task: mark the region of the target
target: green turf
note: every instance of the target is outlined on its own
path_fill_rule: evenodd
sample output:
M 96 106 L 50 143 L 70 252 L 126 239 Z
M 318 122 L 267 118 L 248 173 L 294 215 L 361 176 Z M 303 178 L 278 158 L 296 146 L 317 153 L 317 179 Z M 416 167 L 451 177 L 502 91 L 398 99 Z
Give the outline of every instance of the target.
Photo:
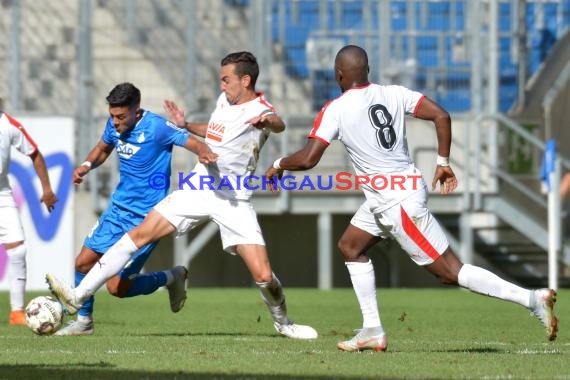
M 563 325 L 570 317 L 569 290 L 559 291 L 557 313 L 562 321 L 558 339 L 555 343 L 548 343 L 539 322 L 522 307 L 455 289 L 378 289 L 383 323 L 389 337 L 389 347 L 386 353 L 349 353 L 336 351 L 336 342 L 353 336 L 353 329 L 361 326 L 361 317 L 352 289 L 325 290 L 286 289 L 290 317 L 296 321 L 314 326 L 321 335 L 316 341 L 296 341 L 278 336 L 274 330 L 267 311 L 255 289 L 190 289 L 186 307 L 176 315 L 169 311 L 166 291 L 154 295 L 120 300 L 101 293 L 97 295 L 95 335 L 83 337 L 40 337 L 23 327 L 7 326 L 8 295 L 0 292 L 0 378 L 83 379 L 152 379 L 156 378 L 241 379 L 381 379 L 455 379 L 464 378 L 503 379 L 570 379 L 570 335 Z M 28 294 L 28 299 L 39 294 Z

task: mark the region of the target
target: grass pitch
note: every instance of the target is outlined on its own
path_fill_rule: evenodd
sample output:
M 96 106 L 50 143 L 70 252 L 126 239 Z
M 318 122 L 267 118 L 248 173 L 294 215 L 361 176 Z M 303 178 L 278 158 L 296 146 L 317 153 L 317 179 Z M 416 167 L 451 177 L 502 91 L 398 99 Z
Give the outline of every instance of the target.
M 286 292 L 290 317 L 297 322 L 314 326 L 321 334 L 316 341 L 297 341 L 281 337 L 274 331 L 269 314 L 255 288 L 225 289 L 189 289 L 186 307 L 177 314 L 170 313 L 167 292 L 163 291 L 151 295 L 119 300 L 101 292 L 96 297 L 95 332 L 93 336 L 71 337 L 35 336 L 28 328 L 8 326 L 8 293 L 0 293 L 0 378 L 91 379 L 290 379 L 473 379 L 570 379 L 570 334 L 564 326 L 570 315 L 570 290 L 559 291 L 556 310 L 561 323 L 557 342 L 549 343 L 539 322 L 520 306 L 454 289 L 378 289 L 383 324 L 389 336 L 388 353 L 349 353 L 336 351 L 336 342 L 351 337 L 361 324 L 360 312 L 352 289 L 319 290 L 288 288 Z M 28 300 L 41 293 L 27 294 Z

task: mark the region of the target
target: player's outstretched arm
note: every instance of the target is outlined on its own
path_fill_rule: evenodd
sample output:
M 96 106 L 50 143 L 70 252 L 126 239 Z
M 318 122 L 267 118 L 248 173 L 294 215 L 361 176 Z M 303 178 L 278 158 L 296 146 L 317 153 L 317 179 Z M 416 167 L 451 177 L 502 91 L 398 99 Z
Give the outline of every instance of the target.
M 183 110 L 176 105 L 177 104 L 170 100 L 165 100 L 163 106 L 169 120 L 175 124 L 180 128 L 186 129 L 193 134 L 201 137 L 205 137 L 207 129 L 207 123 L 190 123 L 185 121 L 185 115 Z
M 95 168 L 104 163 L 109 156 L 113 150 L 113 146 L 109 144 L 106 144 L 103 140 L 99 140 L 95 147 L 90 151 L 85 160 L 81 165 L 74 169 L 73 176 L 73 182 L 76 186 L 83 182 L 83 178 L 90 170 Z
M 50 212 L 55 208 L 55 204 L 58 200 L 52 189 L 44 158 L 40 151 L 36 150 L 35 152 L 30 155 L 30 157 L 32 160 L 34 168 L 37 174 L 41 184 L 42 188 L 42 196 L 40 201 L 45 204 L 46 208 Z
M 256 128 L 261 129 L 267 128 L 269 130 L 274 133 L 279 133 L 284 131 L 286 127 L 285 123 L 282 118 L 273 112 L 265 112 L 253 118 L 248 121 L 252 126 Z
M 297 171 L 301 171 L 308 170 L 317 165 L 328 146 L 320 140 L 310 137 L 305 146 L 300 150 L 288 156 L 279 158 L 268 168 L 265 174 L 270 183 L 269 187 L 271 191 L 278 191 L 278 189 L 273 187 L 271 183 L 274 182 L 274 177 L 281 178 L 284 170 Z
M 213 163 L 217 160 L 218 156 L 216 153 L 212 152 L 208 145 L 197 139 L 193 136 L 190 136 L 186 141 L 184 147 L 188 150 L 196 154 L 200 163 L 205 164 Z

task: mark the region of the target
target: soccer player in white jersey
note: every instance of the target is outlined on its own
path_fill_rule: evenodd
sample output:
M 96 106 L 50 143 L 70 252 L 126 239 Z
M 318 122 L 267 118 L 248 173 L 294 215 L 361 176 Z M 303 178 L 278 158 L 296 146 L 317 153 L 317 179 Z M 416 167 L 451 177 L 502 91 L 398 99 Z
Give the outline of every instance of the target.
M 198 163 L 184 183 L 184 188 L 175 191 L 154 207 L 141 224 L 130 231 L 108 250 L 100 260 L 101 265 L 93 267 L 80 284 L 74 290 L 48 273 L 46 277 L 52 291 L 71 314 L 109 278 L 118 272 L 128 261 L 137 249 L 174 232 L 182 234 L 211 219 L 219 226 L 224 251 L 241 256 L 261 292 L 262 298 L 268 307 L 274 321 L 274 328 L 284 336 L 300 339 L 315 339 L 318 333 L 311 327 L 295 324 L 289 320 L 281 283 L 272 270 L 256 214 L 249 200 L 251 195 L 250 187 L 243 183 L 243 179 L 254 172 L 260 150 L 271 131 L 278 133 L 285 129 L 284 123 L 264 97 L 255 91 L 255 83 L 259 73 L 256 57 L 247 51 L 228 54 L 221 62 L 220 77 L 221 94 L 208 124 L 185 123 L 183 112 L 172 102 L 166 100 L 165 108 L 171 120 L 195 134 L 205 136 L 205 142 L 218 157 L 216 164 L 205 165 Z
M 26 250 L 25 237 L 16 203 L 13 197 L 8 178 L 12 146 L 21 153 L 30 157 L 42 187 L 42 195 L 40 201 L 45 204 L 49 212 L 53 211 L 57 198 L 51 186 L 44 158 L 38 149 L 37 145 L 18 121 L 0 110 L 0 244 L 3 244 L 8 256 L 8 269 L 10 285 L 10 302 L 11 310 L 9 320 L 9 325 L 25 325 L 24 301 L 26 281 Z
M 400 86 L 383 86 L 368 82 L 369 65 L 366 52 L 358 46 L 348 45 L 339 50 L 335 60 L 335 76 L 343 94 L 326 104 L 318 114 L 305 147 L 289 156 L 277 159 L 267 171 L 268 181 L 282 175 L 284 170 L 306 170 L 316 166 L 332 139 L 338 139 L 345 145 L 356 174 L 369 180 L 363 187 L 366 200 L 357 211 L 339 241 L 338 245 L 346 264 L 363 315 L 363 327 L 352 339 L 338 343 L 337 348 L 344 351 L 358 351 L 366 349 L 384 352 L 387 348 L 387 337 L 382 326 L 377 305 L 374 268 L 366 251 L 383 238 L 393 237 L 417 264 L 423 266 L 443 283 L 457 285 L 475 292 L 520 304 L 534 313 L 546 328 L 546 335 L 552 342 L 556 337 L 558 323 L 553 310 L 556 293 L 550 289 L 528 290 L 508 282 L 482 268 L 461 262 L 451 250 L 444 232 L 427 207 L 427 188 L 408 153 L 404 119 L 405 115 L 432 121 L 436 128 L 438 144 L 438 158 L 432 188 L 439 182 L 441 195 L 450 193 L 457 187 L 457 180 L 449 164 L 451 137 L 451 120 L 449 114 L 437 104 L 423 95 Z M 380 178 L 408 178 L 399 186 L 383 188 L 385 184 Z

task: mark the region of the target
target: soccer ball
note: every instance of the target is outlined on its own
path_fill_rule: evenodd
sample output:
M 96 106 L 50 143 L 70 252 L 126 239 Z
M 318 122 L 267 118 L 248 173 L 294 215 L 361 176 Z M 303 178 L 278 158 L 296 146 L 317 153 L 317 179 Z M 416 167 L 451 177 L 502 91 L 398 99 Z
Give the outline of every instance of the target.
M 61 326 L 63 318 L 63 309 L 61 304 L 53 298 L 48 296 L 40 296 L 31 300 L 26 307 L 26 324 L 35 334 L 42 335 L 48 335 L 54 333 Z

